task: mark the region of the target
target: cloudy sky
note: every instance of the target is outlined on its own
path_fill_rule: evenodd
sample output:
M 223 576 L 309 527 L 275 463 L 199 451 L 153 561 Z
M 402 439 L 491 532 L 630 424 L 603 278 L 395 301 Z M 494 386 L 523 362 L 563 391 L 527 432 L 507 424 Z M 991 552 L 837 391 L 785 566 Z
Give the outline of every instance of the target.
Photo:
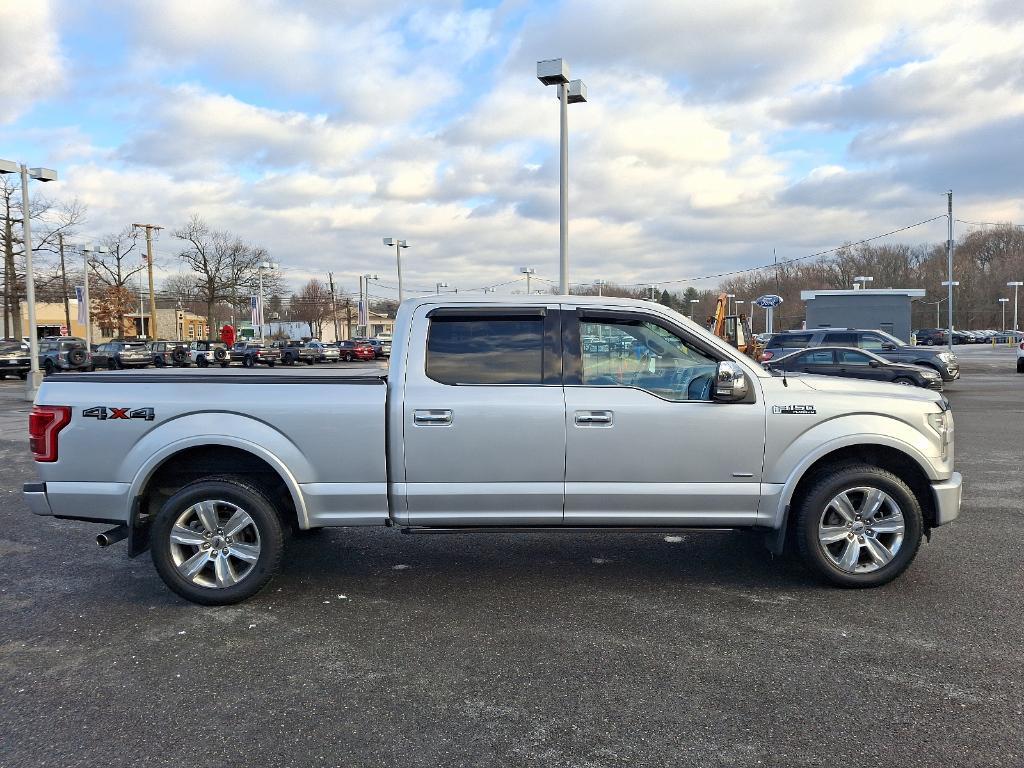
M 442 280 L 465 290 L 516 279 L 519 265 L 532 265 L 543 278 L 558 279 L 558 107 L 554 91 L 535 80 L 536 60 L 564 56 L 589 88 L 590 103 L 570 106 L 571 281 L 609 280 L 630 283 L 676 280 L 764 264 L 773 251 L 787 259 L 943 214 L 946 188 L 954 188 L 958 219 L 1024 221 L 1024 4 L 1017 0 L 852 0 L 553 2 L 548 0 L 471 3 L 384 0 L 0 0 L 0 157 L 56 168 L 62 176 L 47 192 L 88 205 L 87 238 L 142 220 L 174 228 L 193 213 L 269 248 L 295 283 L 332 270 L 348 290 L 362 271 L 381 274 L 380 295 L 394 295 L 395 263 L 380 237 L 406 237 L 406 286 L 423 292 Z M 943 221 L 904 234 L 909 242 L 944 240 Z M 173 271 L 175 244 L 165 231 L 158 246 L 163 265 Z

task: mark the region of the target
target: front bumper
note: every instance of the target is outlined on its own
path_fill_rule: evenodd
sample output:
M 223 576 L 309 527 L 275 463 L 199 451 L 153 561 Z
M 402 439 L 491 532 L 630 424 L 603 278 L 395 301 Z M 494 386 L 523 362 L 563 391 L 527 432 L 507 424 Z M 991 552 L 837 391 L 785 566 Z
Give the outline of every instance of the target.
M 951 522 L 959 516 L 962 493 L 962 477 L 960 473 L 954 472 L 949 480 L 931 483 L 935 506 L 935 525 L 940 526 Z

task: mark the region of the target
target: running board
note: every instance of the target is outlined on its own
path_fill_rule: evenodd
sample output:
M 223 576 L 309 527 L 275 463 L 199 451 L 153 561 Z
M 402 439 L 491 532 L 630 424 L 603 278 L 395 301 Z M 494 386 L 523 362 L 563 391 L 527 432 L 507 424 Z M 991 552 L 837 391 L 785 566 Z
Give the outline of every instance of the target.
M 578 526 L 553 525 L 549 526 L 467 526 L 451 527 L 407 526 L 400 529 L 401 533 L 409 535 L 438 534 L 479 533 L 582 532 L 593 531 L 631 533 L 668 533 L 684 531 L 720 532 L 738 530 L 740 528 L 718 527 L 685 526 Z

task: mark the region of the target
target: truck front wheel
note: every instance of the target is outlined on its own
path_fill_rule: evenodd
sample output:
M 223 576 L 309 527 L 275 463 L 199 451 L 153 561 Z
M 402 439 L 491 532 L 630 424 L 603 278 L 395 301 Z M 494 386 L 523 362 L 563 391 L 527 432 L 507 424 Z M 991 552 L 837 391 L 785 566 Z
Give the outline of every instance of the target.
M 837 586 L 859 588 L 881 586 L 898 577 L 912 562 L 918 550 L 923 529 L 923 522 L 920 504 L 909 487 L 896 475 L 879 467 L 863 464 L 854 464 L 834 468 L 820 475 L 803 496 L 796 510 L 796 536 L 803 561 L 816 574 Z
M 151 536 L 152 559 L 159 575 L 171 590 L 190 601 L 205 605 L 227 605 L 247 599 L 263 588 L 279 568 L 283 545 L 282 525 L 274 505 L 258 487 L 232 477 L 217 477 L 190 483 L 168 499 L 154 520 Z

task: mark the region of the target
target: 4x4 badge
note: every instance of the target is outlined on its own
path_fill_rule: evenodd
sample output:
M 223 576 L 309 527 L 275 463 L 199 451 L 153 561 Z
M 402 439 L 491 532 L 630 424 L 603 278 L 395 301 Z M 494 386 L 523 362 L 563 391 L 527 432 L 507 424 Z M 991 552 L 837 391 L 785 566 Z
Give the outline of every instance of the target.
M 816 414 L 816 410 L 814 406 L 808 405 L 782 405 L 784 406 L 775 405 L 772 409 L 773 414 Z

